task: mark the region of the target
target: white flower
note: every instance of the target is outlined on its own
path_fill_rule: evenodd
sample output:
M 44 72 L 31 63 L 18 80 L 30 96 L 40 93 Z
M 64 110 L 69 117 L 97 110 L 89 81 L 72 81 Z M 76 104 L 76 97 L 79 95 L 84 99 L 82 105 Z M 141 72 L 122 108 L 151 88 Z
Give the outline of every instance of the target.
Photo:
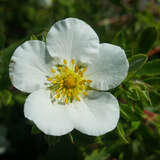
M 46 38 L 46 43 L 38 40 L 27 41 L 16 49 L 11 59 L 10 68 L 10 77 L 14 86 L 18 89 L 25 92 L 31 93 L 26 100 L 24 107 L 24 113 L 26 117 L 34 122 L 41 131 L 48 135 L 53 135 L 58 136 L 66 134 L 70 132 L 74 129 L 76 129 L 83 133 L 96 136 L 105 134 L 115 128 L 119 119 L 119 106 L 118 102 L 114 96 L 107 92 L 99 92 L 95 90 L 108 90 L 117 86 L 124 80 L 127 74 L 129 65 L 125 54 L 124 50 L 117 46 L 105 43 L 99 44 L 98 36 L 90 26 L 81 20 L 74 18 L 67 18 L 67 19 L 59 21 L 52 26 Z M 97 89 L 92 91 L 91 88 Z

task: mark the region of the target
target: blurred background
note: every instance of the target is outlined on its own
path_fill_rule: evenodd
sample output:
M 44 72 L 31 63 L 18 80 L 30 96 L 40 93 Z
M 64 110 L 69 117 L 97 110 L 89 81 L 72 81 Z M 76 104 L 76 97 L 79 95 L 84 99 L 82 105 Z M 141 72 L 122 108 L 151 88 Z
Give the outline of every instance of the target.
M 29 160 L 27 159 L 41 160 L 131 160 L 139 159 L 144 160 L 160 160 L 160 34 L 160 0 L 68 0 L 0 0 L 0 160 L 9 160 L 13 159 L 20 160 Z M 121 117 L 118 125 L 116 129 L 105 135 L 100 137 L 93 137 L 84 135 L 76 131 L 72 131 L 72 138 L 68 135 L 60 137 L 55 137 L 47 136 L 42 133 L 32 124 L 28 120 L 24 118 L 23 107 L 27 94 L 20 92 L 13 87 L 9 79 L 8 72 L 8 65 L 15 48 L 25 41 L 31 39 L 37 39 L 44 40 L 46 34 L 51 26 L 57 21 L 68 17 L 73 17 L 81 19 L 88 23 L 97 32 L 101 43 L 106 42 L 118 45 L 124 48 L 130 63 L 129 75 L 122 85 L 111 91 L 118 99 L 121 107 Z

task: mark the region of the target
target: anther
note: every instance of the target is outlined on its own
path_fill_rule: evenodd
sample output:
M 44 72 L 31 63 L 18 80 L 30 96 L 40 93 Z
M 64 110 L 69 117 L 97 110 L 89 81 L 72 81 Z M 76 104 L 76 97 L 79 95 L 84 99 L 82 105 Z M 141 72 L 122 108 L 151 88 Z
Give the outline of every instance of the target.
M 55 80 L 51 82 L 54 84 L 56 84 L 58 82 Z
M 65 98 L 65 104 L 68 104 L 68 98 Z
M 79 72 L 79 74 L 82 78 L 83 75 L 83 72 Z
M 65 94 L 66 90 L 67 89 L 63 88 L 62 93 L 63 94 Z
M 64 60 L 64 64 L 66 65 L 67 64 L 67 60 L 65 58 Z
M 93 81 L 91 80 L 87 80 L 87 83 L 91 83 Z
M 83 92 L 83 95 L 86 96 L 89 94 L 87 92 Z
M 80 98 L 77 96 L 75 97 L 77 101 L 80 101 Z
M 75 72 L 77 73 L 79 69 L 78 65 L 76 65 L 75 68 Z
M 87 69 L 85 66 L 82 71 L 83 72 L 85 72 Z
M 72 65 L 75 64 L 75 60 L 73 58 L 72 61 Z
M 64 80 L 63 79 L 59 82 L 62 84 L 63 84 Z
M 51 71 L 53 73 L 57 72 L 55 70 L 55 69 L 52 68 Z
M 80 86 L 82 84 L 85 84 L 86 80 L 83 80 L 79 82 Z
M 60 94 L 57 94 L 56 96 L 57 100 L 60 96 Z
M 59 69 L 61 72 L 62 68 L 63 67 L 58 67 L 58 71 Z
M 52 81 L 54 79 L 52 77 L 48 77 L 47 79 L 48 81 Z

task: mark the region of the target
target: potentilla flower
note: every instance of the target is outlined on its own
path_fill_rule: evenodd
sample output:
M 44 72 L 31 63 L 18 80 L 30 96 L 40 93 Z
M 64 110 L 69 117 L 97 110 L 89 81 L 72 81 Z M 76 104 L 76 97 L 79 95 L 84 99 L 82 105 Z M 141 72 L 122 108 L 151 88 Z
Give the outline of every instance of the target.
M 24 107 L 24 111 L 25 117 L 34 122 L 39 129 L 48 135 L 60 136 L 68 133 L 75 129 L 76 129 L 83 133 L 96 136 L 105 134 L 115 128 L 119 119 L 120 114 L 118 101 L 116 99 L 113 95 L 107 92 L 102 92 L 116 87 L 124 80 L 128 72 L 129 65 L 124 50 L 117 46 L 106 43 L 100 44 L 97 34 L 94 31 L 90 26 L 81 20 L 74 18 L 67 18 L 56 23 L 52 26 L 46 38 L 46 43 L 38 40 L 31 40 L 24 43 L 16 49 L 11 59 L 9 70 L 11 80 L 14 86 L 18 89 L 25 92 L 31 93 L 26 100 Z

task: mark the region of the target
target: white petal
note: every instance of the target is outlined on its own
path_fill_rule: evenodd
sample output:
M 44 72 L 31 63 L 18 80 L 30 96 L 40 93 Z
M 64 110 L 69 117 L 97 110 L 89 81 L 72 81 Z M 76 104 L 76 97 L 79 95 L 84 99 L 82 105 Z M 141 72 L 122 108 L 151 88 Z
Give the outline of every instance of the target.
M 107 90 L 113 88 L 114 88 L 120 84 L 126 77 L 128 72 L 129 64 L 125 54 L 124 50 L 117 46 L 111 44 L 103 43 L 105 44 L 100 44 L 100 49 L 99 58 L 97 58 L 95 62 L 87 68 L 88 79 L 94 80 L 93 81 L 91 84 L 91 86 L 99 90 Z
M 109 93 L 102 93 L 94 92 L 94 95 L 91 95 L 87 98 L 89 99 L 85 99 L 79 102 L 74 104 L 75 106 L 70 108 L 70 117 L 71 117 L 74 124 L 75 128 L 81 132 L 86 134 L 89 135 L 97 136 L 102 135 L 114 129 L 116 126 L 119 119 L 119 105 L 115 97 Z
M 73 126 L 68 116 L 68 108 L 66 105 L 54 104 L 51 103 L 50 92 L 50 91 L 42 89 L 36 91 L 31 94 L 30 94 L 25 103 L 24 110 L 25 117 L 26 117 L 34 122 L 40 130 L 44 132 L 45 134 L 50 135 L 58 136 L 63 135 L 69 132 L 73 129 Z
M 69 18 L 59 21 L 53 25 L 48 34 L 46 40 L 46 44 L 49 51 L 52 57 L 58 57 L 69 60 L 74 59 L 79 60 L 85 63 L 85 62 L 92 63 L 92 61 L 97 55 L 99 48 L 99 40 L 96 33 L 95 32 L 90 26 L 83 21 L 75 18 Z
M 16 88 L 22 91 L 29 92 L 31 92 L 43 87 L 44 87 L 44 83 L 46 82 L 46 75 L 49 75 L 50 73 L 51 65 L 47 59 L 49 57 L 49 53 L 48 56 L 45 47 L 45 43 L 37 40 L 28 41 L 24 43 L 16 49 L 11 59 L 9 70 L 10 77 L 13 84 Z

